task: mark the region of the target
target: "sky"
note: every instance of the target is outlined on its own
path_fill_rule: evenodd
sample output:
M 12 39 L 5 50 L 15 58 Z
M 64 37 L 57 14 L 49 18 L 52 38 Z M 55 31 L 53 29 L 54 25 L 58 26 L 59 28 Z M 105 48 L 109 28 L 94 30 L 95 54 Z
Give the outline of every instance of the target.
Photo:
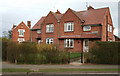
M 1 0 L 0 3 L 0 36 L 2 36 L 2 32 L 5 31 L 7 31 L 11 29 L 13 25 L 13 24 L 18 25 L 19 23 L 23 21 L 26 25 L 27 23 L 27 21 L 31 21 L 32 28 L 36 22 L 43 16 L 46 16 L 49 12 L 50 11 L 56 12 L 58 8 L 58 10 L 62 13 L 65 13 L 66 12 L 68 8 L 70 8 L 76 11 L 80 11 L 87 10 L 87 9 L 86 5 L 90 5 L 94 7 L 95 9 L 100 8 L 108 7 L 110 8 L 111 18 L 112 16 L 113 25 L 115 29 L 114 30 L 114 34 L 118 36 L 118 0 L 114 0 L 114 2 L 111 0 L 105 0 L 101 2 L 101 0 L 96 0 L 96 2 L 92 2 L 91 0 L 83 0 L 85 1 L 79 0 Z

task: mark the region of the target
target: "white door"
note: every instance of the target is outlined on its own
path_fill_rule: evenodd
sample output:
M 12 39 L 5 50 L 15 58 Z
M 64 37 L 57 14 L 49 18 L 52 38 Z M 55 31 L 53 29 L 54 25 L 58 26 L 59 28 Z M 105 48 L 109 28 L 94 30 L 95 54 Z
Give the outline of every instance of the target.
M 88 52 L 89 44 L 89 39 L 84 39 L 83 42 L 83 52 Z

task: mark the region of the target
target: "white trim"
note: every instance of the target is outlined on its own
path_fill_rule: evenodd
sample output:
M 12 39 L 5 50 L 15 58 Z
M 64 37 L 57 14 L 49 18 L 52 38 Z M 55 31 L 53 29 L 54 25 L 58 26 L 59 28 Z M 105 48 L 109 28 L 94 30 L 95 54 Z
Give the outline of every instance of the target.
M 74 23 L 72 22 L 67 22 L 69 23 L 64 23 L 64 31 L 67 32 L 74 31 Z
M 52 43 L 53 45 L 54 40 L 53 42 L 53 38 L 46 38 L 46 44 L 51 44 Z
M 83 26 L 83 31 L 91 31 L 91 26 Z M 88 28 L 89 28 L 89 29 L 88 30 Z
M 46 33 L 49 33 L 54 32 L 54 25 L 52 24 L 48 24 L 50 25 L 46 25 Z
M 74 46 L 74 39 L 65 39 L 64 42 L 64 47 L 69 48 L 73 48 Z M 70 46 L 71 42 L 72 40 L 72 46 Z M 68 41 L 69 43 L 67 43 Z M 68 44 L 68 46 L 66 45 Z

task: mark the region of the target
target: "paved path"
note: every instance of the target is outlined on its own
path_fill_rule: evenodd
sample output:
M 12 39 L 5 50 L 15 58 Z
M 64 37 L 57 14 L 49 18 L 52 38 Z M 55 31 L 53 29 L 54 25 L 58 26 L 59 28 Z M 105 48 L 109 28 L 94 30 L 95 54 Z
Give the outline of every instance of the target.
M 27 68 L 32 70 L 43 69 L 55 69 L 60 68 L 58 69 L 65 68 L 74 68 L 87 69 L 93 69 L 91 68 L 98 69 L 118 69 L 118 65 L 97 65 L 87 64 L 89 65 L 85 64 L 84 65 L 82 64 L 75 64 L 61 65 L 31 65 L 21 64 L 23 65 L 19 64 L 15 65 L 17 64 L 11 64 L 6 62 L 2 62 L 2 68 Z

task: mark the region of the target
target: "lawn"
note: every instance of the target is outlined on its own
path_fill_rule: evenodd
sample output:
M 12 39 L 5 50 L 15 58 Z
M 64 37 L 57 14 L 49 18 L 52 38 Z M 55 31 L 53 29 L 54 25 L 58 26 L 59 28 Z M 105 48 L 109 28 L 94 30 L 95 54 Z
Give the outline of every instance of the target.
M 39 69 L 39 72 L 117 72 L 118 71 L 118 69 Z M 120 70 L 120 69 L 119 70 Z
M 70 59 L 75 58 L 81 57 L 81 53 L 70 53 Z
M 2 72 L 118 72 L 118 69 L 75 69 L 71 68 L 67 69 L 68 68 L 62 69 L 40 69 L 37 71 L 32 71 L 28 69 L 16 69 L 10 68 L 12 69 L 5 68 L 7 69 L 2 69 Z M 120 69 L 119 70 L 120 72 Z
M 31 70 L 27 69 L 19 69 L 9 68 L 5 68 L 7 69 L 2 69 L 2 72 L 31 72 Z

